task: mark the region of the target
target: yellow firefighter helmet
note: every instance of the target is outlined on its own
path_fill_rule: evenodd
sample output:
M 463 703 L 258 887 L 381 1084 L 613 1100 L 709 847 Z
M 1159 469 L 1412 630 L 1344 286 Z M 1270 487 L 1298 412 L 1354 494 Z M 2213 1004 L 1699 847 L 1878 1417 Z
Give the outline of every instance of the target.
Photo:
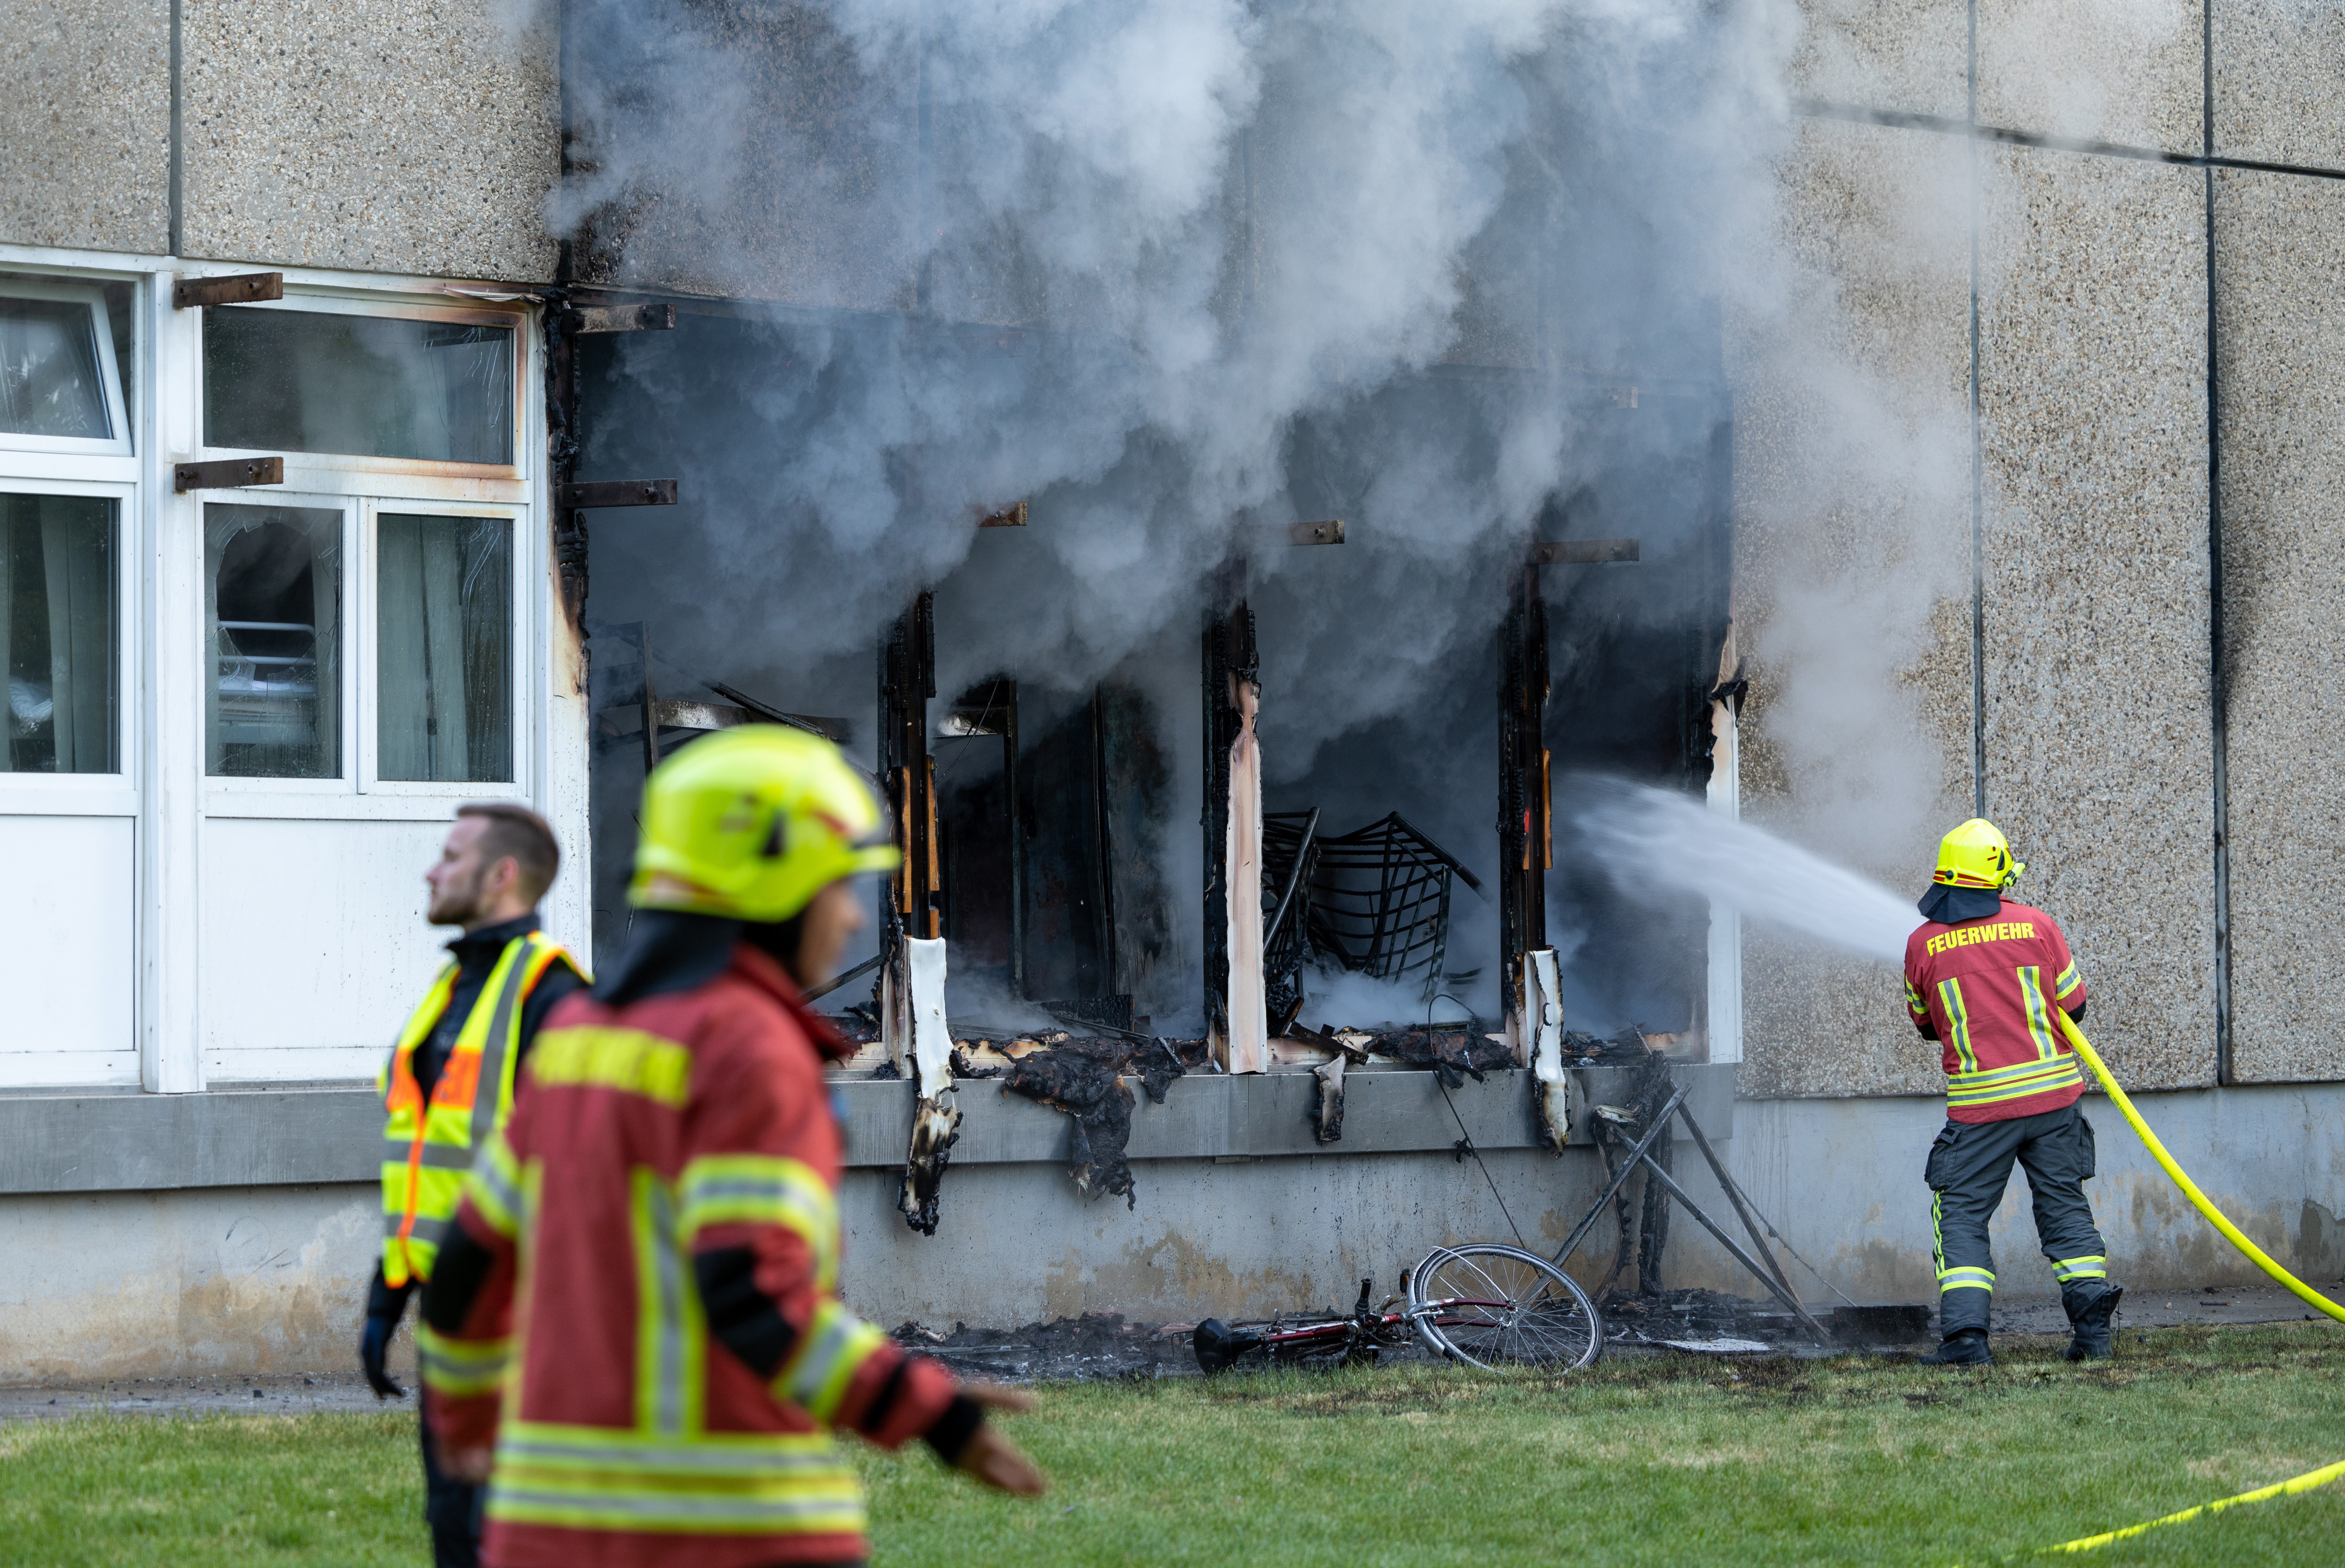
M 885 816 L 868 784 L 831 742 L 818 735 L 778 725 L 749 723 L 698 739 L 654 770 L 645 788 L 637 859 L 629 895 L 633 905 L 769 923 L 786 920 L 800 913 L 827 884 L 858 873 L 892 871 L 901 857 L 888 839 Z
M 2005 835 L 1988 820 L 1975 817 L 1960 824 L 1943 837 L 1933 879 L 1934 885 L 1998 891 L 2014 884 L 2025 869 L 2025 864 L 2013 859 Z

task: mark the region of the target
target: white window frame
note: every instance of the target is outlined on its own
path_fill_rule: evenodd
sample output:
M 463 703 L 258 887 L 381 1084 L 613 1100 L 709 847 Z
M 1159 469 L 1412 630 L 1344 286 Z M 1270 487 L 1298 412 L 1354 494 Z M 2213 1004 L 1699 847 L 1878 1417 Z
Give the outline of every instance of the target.
M 502 328 L 512 332 L 512 405 L 508 410 L 515 462 L 503 465 L 288 450 L 213 445 L 201 429 L 206 403 L 202 330 L 209 321 L 198 323 L 194 366 L 197 385 L 194 410 L 206 459 L 259 455 L 283 455 L 289 477 L 293 469 L 320 470 L 351 476 L 355 486 L 367 493 L 381 493 L 359 476 L 435 477 L 524 481 L 530 478 L 526 376 L 534 357 L 529 350 L 530 316 L 520 310 L 428 305 L 391 294 L 299 288 L 289 281 L 279 300 L 215 308 L 435 321 Z
M 214 446 L 200 440 L 205 396 L 201 322 L 191 336 L 192 409 L 201 460 L 258 455 L 283 457 L 286 484 L 199 493 L 197 501 L 345 507 L 342 769 L 336 780 L 203 778 L 206 817 L 442 821 L 463 800 L 532 800 L 540 739 L 529 695 L 540 675 L 536 597 L 529 586 L 547 567 L 541 530 L 528 526 L 539 486 L 532 459 L 541 438 L 537 422 L 529 418 L 529 378 L 536 372 L 533 318 L 525 309 L 434 303 L 403 291 L 305 282 L 289 275 L 281 300 L 234 307 L 497 326 L 513 332 L 513 465 L 493 465 Z M 508 517 L 514 521 L 513 692 L 515 779 L 497 783 L 381 781 L 375 773 L 376 520 L 382 511 Z
M 356 673 L 351 624 L 357 595 L 353 552 L 360 536 L 358 515 L 362 503 L 350 496 L 309 494 L 272 486 L 188 491 L 196 529 L 199 593 L 204 592 L 210 570 L 203 540 L 209 508 L 214 505 L 331 511 L 340 515 L 342 572 L 338 652 L 340 763 L 335 776 L 321 778 L 226 776 L 208 773 L 210 740 L 204 707 L 195 714 L 207 814 L 308 816 L 317 800 L 356 794 L 355 741 Z M 213 677 L 208 622 L 199 600 L 193 615 L 200 641 L 192 656 L 199 674 L 198 693 L 207 689 Z M 218 810 L 227 804 L 273 809 Z
M 357 754 L 359 792 L 371 795 L 432 801 L 442 815 L 452 801 L 503 799 L 527 804 L 530 784 L 531 726 L 523 694 L 534 630 L 530 621 L 528 508 L 521 504 L 410 500 L 382 497 L 364 501 L 360 543 L 364 561 L 358 632 L 358 667 L 366 672 L 356 707 L 360 728 Z M 509 622 L 513 632 L 508 692 L 513 778 L 502 781 L 440 781 L 383 780 L 379 774 L 379 702 L 381 683 L 377 676 L 381 573 L 379 568 L 379 521 L 383 513 L 503 520 L 509 524 L 512 559 Z
M 205 1017 L 219 1002 L 209 991 L 205 902 L 212 824 L 224 818 L 444 824 L 462 799 L 522 799 L 552 817 L 574 866 L 586 864 L 588 750 L 583 637 L 565 617 L 551 536 L 539 294 L 525 287 L 283 266 L 284 300 L 248 306 L 457 321 L 502 327 L 513 332 L 513 463 L 497 466 L 205 447 L 202 443 L 202 309 L 174 308 L 175 281 L 255 271 L 255 264 L 0 243 L 0 267 L 24 292 L 60 290 L 103 307 L 108 287 L 132 288 L 131 334 L 108 368 L 124 440 L 50 451 L 51 440 L 0 437 L 0 489 L 28 493 L 104 493 L 119 504 L 121 672 L 117 774 L 0 774 L 0 814 L 127 814 L 134 827 L 134 1038 L 141 1087 L 155 1093 L 204 1089 Z M 505 516 L 515 529 L 515 779 L 511 784 L 408 783 L 372 788 L 373 534 L 369 521 L 383 511 Z M 329 781 L 215 780 L 207 775 L 203 507 L 214 503 L 338 506 L 345 517 L 343 776 Z M 178 493 L 173 465 L 249 454 L 284 458 L 284 484 Z M 582 871 L 572 871 L 544 905 L 549 926 L 584 954 L 590 936 L 590 886 Z M 115 349 L 111 311 L 92 318 L 101 344 Z
M 115 501 L 115 555 L 117 689 L 114 698 L 117 769 L 112 773 L 18 773 L 0 770 L 0 815 L 137 815 L 137 730 L 132 707 L 137 687 L 132 677 L 137 666 L 138 497 L 137 485 L 124 481 L 25 477 L 5 453 L 0 455 L 0 493 L 103 498 Z
M 115 435 L 110 440 L 42 436 L 0 431 L 0 451 L 52 453 L 66 457 L 133 459 L 136 449 L 116 355 L 111 320 L 101 282 L 64 277 L 19 278 L 0 280 L 0 297 L 80 302 L 89 310 L 104 391 L 107 418 Z M 5 466 L 13 473 L 13 461 Z

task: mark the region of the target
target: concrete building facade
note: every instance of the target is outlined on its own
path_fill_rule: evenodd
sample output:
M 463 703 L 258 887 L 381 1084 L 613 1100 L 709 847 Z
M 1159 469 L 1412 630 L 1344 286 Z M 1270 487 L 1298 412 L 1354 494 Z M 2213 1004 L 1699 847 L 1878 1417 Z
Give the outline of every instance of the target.
M 0 792 L 0 951 L 22 1003 L 0 1051 L 0 1381 L 342 1366 L 376 1237 L 374 1067 L 437 962 L 420 875 L 457 803 L 523 799 L 554 820 L 572 858 L 547 923 L 584 955 L 624 928 L 608 895 L 634 784 L 596 741 L 597 687 L 625 645 L 593 617 L 695 534 L 601 536 L 602 600 L 580 600 L 555 348 L 575 304 L 677 303 L 676 352 L 734 352 L 742 315 L 843 332 L 921 317 L 979 331 L 1050 318 L 1005 274 L 932 276 L 872 209 L 823 200 L 912 177 L 926 131 L 828 120 L 842 46 L 812 10 L 746 14 L 717 35 L 749 60 L 746 149 L 721 186 L 574 213 L 563 197 L 563 126 L 593 93 L 561 12 L 466 0 L 350 0 L 258 11 L 203 0 L 33 0 L 0 76 L 0 330 L 50 356 L 49 402 L 0 408 L 0 565 L 12 714 Z M 2345 106 L 2334 15 L 2289 0 L 2135 7 L 1813 0 L 1802 20 L 1772 179 L 1778 244 L 1829 316 L 1723 317 L 1717 377 L 1683 405 L 1731 404 L 1720 537 L 1731 539 L 1731 640 L 1751 683 L 1711 797 L 1812 841 L 1869 737 L 1820 734 L 1791 677 L 1822 583 L 1922 582 L 1883 622 L 1902 745 L 1924 757 L 1906 812 L 1853 842 L 1868 872 L 1916 891 L 1937 832 L 1980 809 L 2034 864 L 2024 894 L 2060 916 L 2094 989 L 2090 1032 L 2181 1159 L 2258 1242 L 2311 1278 L 2343 1274 L 2345 1049 L 2323 1022 L 2345 956 L 2331 922 L 2340 789 L 2321 655 L 2345 621 L 2337 475 L 2345 323 L 2328 281 L 2345 244 Z M 850 1081 L 849 1299 L 875 1320 L 1009 1322 L 1092 1310 L 1162 1319 L 1322 1304 L 1460 1238 L 1558 1242 L 1603 1183 L 1593 1147 L 1541 1148 L 1526 1074 L 1501 1070 L 1446 1098 L 1425 1074 L 1362 1073 L 1345 1142 L 1310 1139 L 1307 1074 L 1187 1077 L 1134 1116 L 1135 1207 L 1085 1203 L 1065 1178 L 1066 1122 L 974 1083 L 937 1236 L 910 1234 L 892 1210 L 912 1086 Z M 1740 1181 L 1822 1273 L 1861 1300 L 1927 1300 L 1933 1287 L 1921 1168 L 1943 1081 L 1883 971 L 1751 925 L 1710 959 L 1683 1067 Z M 2247 1277 L 2116 1124 L 2102 1124 L 2098 1205 L 2123 1278 L 2162 1286 Z M 1475 253 L 1445 374 L 1533 378 L 1552 365 L 1536 288 L 1497 243 Z M 1827 389 L 1783 373 L 1776 339 L 1826 319 L 1909 457 L 1888 466 L 1851 450 Z M 1244 152 L 1244 200 L 1274 207 L 1311 145 L 1272 99 Z M 589 477 L 639 477 L 632 404 L 590 390 Z M 1680 1225 L 1671 1281 L 1751 1292 L 1721 1251 Z M 279 297 L 182 304 L 190 283 L 279 273 Z M 1152 995 L 1111 934 L 1100 990 Z M 241 486 L 216 466 L 274 457 L 282 482 Z M 2049 1274 L 2006 1264 L 2005 1292 L 2051 1294 Z M 1243 265 L 1227 309 L 1254 309 Z

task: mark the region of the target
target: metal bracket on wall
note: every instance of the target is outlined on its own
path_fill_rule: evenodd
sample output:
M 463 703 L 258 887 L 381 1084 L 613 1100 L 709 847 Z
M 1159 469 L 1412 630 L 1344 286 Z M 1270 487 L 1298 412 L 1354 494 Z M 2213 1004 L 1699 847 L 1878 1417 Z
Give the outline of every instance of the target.
M 1530 560 L 1534 565 L 1584 564 L 1638 561 L 1640 558 L 1640 541 L 1632 539 L 1581 540 L 1535 542 Z
M 677 504 L 678 482 L 675 478 L 651 481 L 573 482 L 557 487 L 556 507 L 563 511 Z
M 283 298 L 283 277 L 280 271 L 174 279 L 171 301 L 175 309 L 198 309 L 210 306 L 278 300 Z
M 593 335 L 649 330 L 674 330 L 676 325 L 676 311 L 672 302 L 637 305 L 574 307 L 567 314 L 565 322 L 570 332 L 578 335 Z
M 176 494 L 199 490 L 240 488 L 284 483 L 284 460 L 280 455 L 264 458 L 240 459 L 176 464 L 173 470 L 173 488 Z

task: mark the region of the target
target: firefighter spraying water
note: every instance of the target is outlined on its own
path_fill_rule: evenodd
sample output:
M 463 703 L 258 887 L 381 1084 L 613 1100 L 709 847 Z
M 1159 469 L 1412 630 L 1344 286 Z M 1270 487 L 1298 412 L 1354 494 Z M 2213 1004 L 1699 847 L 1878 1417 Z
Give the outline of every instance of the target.
M 2081 1020 L 2087 991 L 2060 928 L 2049 915 L 2003 896 L 2025 870 L 1995 824 L 1974 818 L 1944 835 L 1930 889 L 1919 903 L 1924 922 L 1907 940 L 1904 968 L 1908 1011 L 1922 1037 L 1940 1043 L 1948 1080 L 1947 1121 L 1931 1148 L 1924 1177 L 1931 1189 L 1942 1338 L 1941 1349 L 1924 1360 L 1940 1364 L 1988 1363 L 1989 1308 L 1995 1281 L 1987 1231 L 2016 1160 L 2028 1173 L 2038 1239 L 2053 1270 L 2074 1334 L 2067 1360 L 2108 1358 L 2113 1349 L 2111 1320 L 2123 1291 L 2108 1283 L 2106 1248 L 2081 1186 L 2095 1174 L 2095 1132 L 2076 1104 L 2083 1093 L 2084 1072 L 2052 1019 L 2056 1007 Z
M 2024 869 L 1993 824 L 1974 818 L 1946 835 L 1918 926 L 1910 907 L 1876 884 L 1749 824 L 1717 815 L 1682 796 L 1629 785 L 1595 788 L 1577 824 L 1618 883 L 1705 895 L 1717 905 L 1883 963 L 1904 961 L 1909 1017 L 1940 1046 L 1949 1081 L 1949 1119 L 1929 1158 L 1944 1340 L 1934 1361 L 1957 1364 L 1989 1360 L 1985 1330 L 1994 1279 L 1985 1232 L 2015 1159 L 2029 1170 L 2038 1230 L 2075 1330 L 2071 1359 L 2107 1355 L 2119 1290 L 2107 1284 L 2106 1249 L 2080 1188 L 2095 1168 L 2092 1132 L 2076 1107 L 2088 1069 L 2178 1189 L 2226 1239 L 2269 1277 L 2326 1316 L 2345 1321 L 2345 1311 L 2270 1259 L 2219 1211 L 2163 1146 L 2079 1028 L 2086 988 L 2054 919 L 2002 895 Z

